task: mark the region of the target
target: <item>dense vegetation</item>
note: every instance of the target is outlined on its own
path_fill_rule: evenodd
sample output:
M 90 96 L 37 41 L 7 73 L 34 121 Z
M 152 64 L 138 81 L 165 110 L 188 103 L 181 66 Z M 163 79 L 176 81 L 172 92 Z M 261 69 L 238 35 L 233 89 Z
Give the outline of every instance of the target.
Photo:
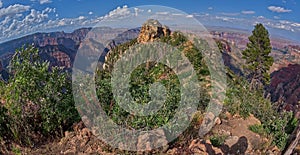
M 272 49 L 270 41 L 269 34 L 266 28 L 261 24 L 257 24 L 252 32 L 252 34 L 249 38 L 249 42 L 246 49 L 242 51 L 243 57 L 246 61 L 245 67 L 247 68 L 250 74 L 246 77 L 239 77 L 235 75 L 228 69 L 228 75 L 230 75 L 228 81 L 229 88 L 226 95 L 227 97 L 224 104 L 228 111 L 234 114 L 238 113 L 240 116 L 246 117 L 252 114 L 261 121 L 262 124 L 260 125 L 251 126 L 250 129 L 255 132 L 259 133 L 271 139 L 273 145 L 277 145 L 281 150 L 284 149 L 288 140 L 289 136 L 297 124 L 297 120 L 293 116 L 292 112 L 278 112 L 276 108 L 273 107 L 269 99 L 264 98 L 264 87 L 268 85 L 270 80 L 270 76 L 269 71 L 273 63 L 273 58 L 269 55 Z
M 254 90 L 250 91 L 250 85 L 248 81 L 243 77 L 236 77 L 236 75 L 234 79 L 229 79 L 228 82 L 229 87 L 226 93 L 227 97 L 224 104 L 224 110 L 229 112 L 233 114 L 238 114 L 245 118 L 252 114 L 261 121 L 261 125 L 250 126 L 250 130 L 260 134 L 266 137 L 272 141 L 272 145 L 278 146 L 281 150 L 285 148 L 288 139 L 293 130 L 297 124 L 297 119 L 294 118 L 292 112 L 279 112 L 273 107 L 271 102 L 267 99 L 263 97 L 263 92 L 260 90 Z
M 104 70 L 98 70 L 96 81 L 97 88 L 97 94 L 103 107 L 106 112 L 118 125 L 122 125 L 129 128 L 148 130 L 159 127 L 167 123 L 173 116 L 176 110 L 180 100 L 180 84 L 176 75 L 172 69 L 165 65 L 160 63 L 150 62 L 145 63 L 136 68 L 131 74 L 130 91 L 135 101 L 139 104 L 147 104 L 151 99 L 149 93 L 149 89 L 152 83 L 159 82 L 167 89 L 167 97 L 163 107 L 153 115 L 145 116 L 135 116 L 123 109 L 118 105 L 113 97 L 110 84 L 111 80 L 111 72 L 113 64 L 120 58 L 122 53 L 131 47 L 137 45 L 136 39 L 114 48 L 110 53 L 106 63 L 109 67 Z M 198 84 L 204 84 L 205 77 L 209 75 L 209 71 L 202 58 L 201 50 L 206 48 L 198 49 L 190 42 L 187 39 L 184 35 L 179 32 L 174 32 L 173 36 L 166 36 L 160 39 L 160 41 L 177 48 L 181 51 L 184 51 L 185 56 L 190 60 L 197 73 L 198 78 L 201 82 Z M 204 110 L 207 104 L 209 97 L 206 90 L 202 88 L 201 95 L 201 99 L 199 103 L 199 109 Z
M 79 116 L 75 108 L 71 88 L 71 82 L 68 73 L 57 67 L 49 67 L 49 62 L 43 61 L 40 59 L 38 49 L 32 46 L 28 46 L 17 50 L 12 59 L 9 67 L 11 76 L 7 82 L 1 81 L 1 85 L 0 94 L 1 92 L 0 121 L 1 125 L 0 136 L 5 139 L 12 138 L 12 140 L 21 144 L 32 146 L 41 141 L 42 138 L 50 137 L 63 136 L 63 132 L 68 129 L 75 122 L 79 121 Z

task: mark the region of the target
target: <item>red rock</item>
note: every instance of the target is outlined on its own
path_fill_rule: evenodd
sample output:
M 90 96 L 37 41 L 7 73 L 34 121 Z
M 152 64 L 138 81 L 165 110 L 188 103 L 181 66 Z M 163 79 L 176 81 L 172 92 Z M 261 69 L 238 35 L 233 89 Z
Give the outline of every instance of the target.
M 279 102 L 285 105 L 281 105 L 282 108 L 286 110 L 294 110 L 292 111 L 298 110 L 295 108 L 300 100 L 300 84 L 299 86 L 300 80 L 300 64 L 292 64 L 294 65 L 289 65 L 286 67 L 280 69 L 280 70 L 276 71 L 271 74 L 271 81 L 270 85 L 268 89 L 271 95 L 271 101 L 275 102 Z

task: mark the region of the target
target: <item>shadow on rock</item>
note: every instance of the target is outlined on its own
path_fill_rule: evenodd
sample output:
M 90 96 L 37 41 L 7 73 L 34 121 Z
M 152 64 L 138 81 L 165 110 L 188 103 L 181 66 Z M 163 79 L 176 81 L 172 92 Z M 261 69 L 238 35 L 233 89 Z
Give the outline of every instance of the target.
M 228 145 L 224 145 L 220 147 L 223 153 L 228 154 L 242 155 L 245 154 L 248 147 L 248 142 L 246 137 L 244 136 L 243 136 L 239 138 L 237 142 L 238 143 L 236 143 L 230 147 Z

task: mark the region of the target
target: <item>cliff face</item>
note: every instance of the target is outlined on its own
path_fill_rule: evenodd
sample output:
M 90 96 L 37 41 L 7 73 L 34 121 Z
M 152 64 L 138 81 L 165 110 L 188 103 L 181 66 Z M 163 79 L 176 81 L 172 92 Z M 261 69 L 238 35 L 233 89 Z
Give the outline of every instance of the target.
M 25 44 L 33 44 L 39 47 L 43 47 L 49 45 L 58 45 L 62 44 L 66 46 L 67 47 L 72 49 L 75 44 L 79 44 L 85 37 L 90 30 L 90 28 L 82 28 L 70 33 L 61 32 L 41 33 L 37 33 L 23 37 L 13 40 L 0 44 L 0 55 L 4 54 L 5 53 L 14 52 L 15 50 L 16 49 L 21 47 Z
M 223 59 L 224 65 L 234 72 L 234 73 L 238 75 L 243 76 L 245 71 L 243 69 L 243 67 L 242 67 L 245 62 L 242 58 L 241 50 L 236 47 L 228 42 L 227 40 L 218 38 L 214 38 L 219 48 L 221 53 L 222 53 L 222 57 Z
M 0 72 L 3 70 L 2 61 L 0 61 Z
M 98 28 L 94 28 L 92 32 L 90 28 L 84 28 L 78 29 L 70 33 L 60 32 L 41 33 L 37 33 L 6 42 L 0 44 L 0 62 L 3 69 L 5 69 L 9 64 L 9 62 L 13 54 L 16 50 L 24 45 L 31 44 L 38 48 L 41 53 L 41 57 L 45 60 L 49 60 L 52 66 L 66 67 L 67 69 L 72 67 L 77 51 L 84 40 L 85 42 L 85 46 L 92 46 L 93 40 L 86 40 L 86 37 L 91 38 L 95 40 L 100 40 L 104 38 L 114 38 L 109 44 L 106 51 L 104 51 L 100 59 L 104 57 L 106 53 L 117 45 L 125 42 L 137 37 L 139 29 L 126 30 L 124 29 L 114 29 L 106 27 L 100 27 Z M 92 51 L 88 51 L 84 54 L 90 55 L 95 53 L 88 53 Z
M 299 106 L 300 96 L 300 64 L 295 64 L 293 65 L 289 65 L 286 67 L 280 69 L 280 70 L 276 71 L 271 74 L 271 81 L 270 85 L 268 89 L 271 95 L 271 101 L 274 102 L 278 102 L 279 104 L 279 108 L 291 111 L 295 111 L 295 112 L 300 110 Z
M 52 66 L 58 66 L 62 67 L 63 66 L 69 68 L 72 66 L 72 60 L 74 60 L 75 55 L 79 45 L 88 33 L 90 30 L 90 28 L 82 28 L 70 33 L 60 32 L 42 33 L 38 33 L 30 35 L 17 39 L 0 44 L 0 60 L 2 60 L 2 65 L 5 69 L 9 64 L 11 57 L 16 49 L 28 44 L 32 44 L 40 50 L 41 52 L 42 59 L 49 60 Z

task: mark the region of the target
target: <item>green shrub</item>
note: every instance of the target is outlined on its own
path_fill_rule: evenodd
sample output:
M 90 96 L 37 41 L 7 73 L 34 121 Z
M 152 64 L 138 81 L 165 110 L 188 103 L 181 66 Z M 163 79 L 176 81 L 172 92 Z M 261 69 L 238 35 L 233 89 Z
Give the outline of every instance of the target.
M 279 113 L 274 115 L 273 118 L 265 122 L 263 122 L 263 126 L 268 135 L 271 135 L 273 142 L 273 144 L 277 145 L 281 150 L 285 148 L 291 129 L 292 129 L 293 131 L 296 126 L 296 124 L 290 123 L 294 121 L 293 114 L 290 112 L 282 112 L 284 113 Z
M 15 155 L 21 155 L 22 153 L 20 149 L 21 148 L 14 147 L 13 146 L 12 151 Z
M 75 122 L 79 120 L 79 116 L 75 108 L 72 95 L 70 79 L 68 73 L 57 67 L 50 67 L 48 61 L 42 61 L 39 55 L 38 49 L 31 46 L 17 50 L 12 59 L 10 65 L 10 73 L 12 74 L 7 83 L 4 84 L 1 89 L 1 97 L 5 102 L 5 107 L 10 118 L 9 128 L 15 140 L 23 144 L 32 145 L 35 141 L 39 141 L 39 139 L 33 139 L 37 136 L 57 136 L 62 135 L 63 131 Z
M 225 140 L 227 137 L 228 136 L 220 135 L 214 135 L 210 137 L 211 144 L 215 147 L 218 147 L 224 144 Z
M 261 135 L 266 135 L 266 132 L 263 126 L 259 124 L 257 124 L 249 126 L 249 130 L 250 130 L 255 133 L 257 133 Z
M 245 118 L 252 114 L 261 119 L 265 120 L 272 116 L 274 112 L 272 109 L 271 102 L 267 100 L 262 96 L 262 92 L 260 91 L 249 91 L 249 84 L 244 78 L 240 77 L 236 77 L 236 79 L 235 80 L 229 79 L 228 82 L 228 88 L 226 92 L 226 98 L 224 102 L 225 108 L 227 110 L 231 113 L 234 114 L 238 114 Z
M 285 128 L 286 133 L 291 134 L 293 132 L 297 125 L 299 120 L 296 118 L 292 118 L 294 117 L 290 116 L 290 119 L 288 119 L 288 122 Z M 291 116 L 293 114 L 290 113 Z
M 180 84 L 176 74 L 172 69 L 165 65 L 160 63 L 148 62 L 139 66 L 131 73 L 130 82 L 130 91 L 133 98 L 138 104 L 147 104 L 151 99 L 148 93 L 151 84 L 155 82 L 161 83 L 166 89 L 166 100 L 163 106 L 154 114 L 147 116 L 136 116 L 131 114 L 119 106 L 113 98 L 112 90 L 110 82 L 111 82 L 111 68 L 103 70 L 98 70 L 96 78 L 96 87 L 97 95 L 100 101 L 101 107 L 103 107 L 105 111 L 115 123 L 131 128 L 148 130 L 159 127 L 167 123 L 174 115 L 179 103 L 181 94 L 180 93 Z M 162 37 L 160 41 L 172 46 L 173 46 L 183 52 L 190 61 L 194 68 L 201 85 L 205 81 L 205 77 L 209 75 L 209 72 L 207 67 L 203 60 L 201 49 L 197 49 L 184 35 L 179 32 L 174 32 L 172 36 Z M 130 47 L 136 44 L 136 38 L 133 41 L 125 43 L 116 47 L 111 51 L 105 63 L 109 66 L 113 66 L 116 61 L 118 60 L 122 53 Z M 201 99 L 199 102 L 199 109 L 204 110 L 209 100 L 209 96 L 204 88 L 200 93 Z
M 163 107 L 159 110 L 155 114 L 147 116 L 136 116 L 132 115 L 128 112 L 119 106 L 113 98 L 110 82 L 111 82 L 109 74 L 104 72 L 100 72 L 97 74 L 107 74 L 107 77 L 104 79 L 98 79 L 96 82 L 97 86 L 96 88 L 98 97 L 102 106 L 106 112 L 114 121 L 120 125 L 128 125 L 133 128 L 138 129 L 142 128 L 148 130 L 158 127 L 165 124 L 172 118 L 180 99 L 179 82 L 174 73 L 170 75 L 168 80 L 164 80 L 156 81 L 162 83 L 166 87 L 167 91 L 167 97 Z M 150 100 L 150 96 L 148 93 L 150 84 L 154 82 L 154 78 L 158 75 L 152 73 L 156 71 L 158 68 L 163 69 L 164 65 L 159 65 L 150 69 L 147 72 L 145 69 L 145 64 L 135 69 L 131 75 L 131 83 L 130 91 L 135 101 L 140 104 L 147 104 Z
M 249 129 L 254 132 L 261 134 L 268 137 L 272 140 L 273 144 L 278 146 L 280 149 L 284 149 L 285 145 L 286 145 L 288 136 L 293 130 L 296 126 L 297 121 L 293 117 L 292 113 L 285 112 L 279 113 L 273 109 L 271 102 L 263 97 L 263 92 L 260 90 L 255 90 L 249 91 L 249 84 L 244 78 L 240 77 L 235 77 L 229 80 L 229 85 L 228 89 L 226 93 L 226 98 L 224 104 L 224 109 L 228 111 L 233 114 L 238 114 L 245 118 L 252 114 L 261 121 L 262 125 L 258 125 L 250 126 Z
M 9 124 L 8 125 L 9 121 L 9 116 L 7 114 L 7 109 L 3 106 L 1 105 L 2 103 L 0 102 L 0 127 L 1 125 L 0 132 L 0 141 L 1 139 L 5 139 L 9 138 L 9 134 L 8 130 Z

